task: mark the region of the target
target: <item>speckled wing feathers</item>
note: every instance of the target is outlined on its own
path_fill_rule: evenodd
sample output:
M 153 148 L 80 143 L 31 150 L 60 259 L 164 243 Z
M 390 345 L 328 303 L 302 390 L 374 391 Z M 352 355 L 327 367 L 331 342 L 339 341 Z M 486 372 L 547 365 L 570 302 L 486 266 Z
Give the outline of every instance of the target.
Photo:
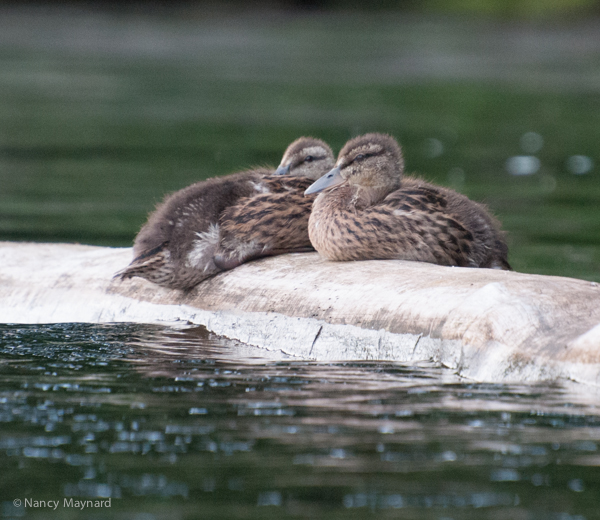
M 227 208 L 223 213 L 220 220 L 221 232 L 221 240 L 215 255 L 216 265 L 223 269 L 230 269 L 252 259 L 287 252 L 312 251 L 313 249 L 307 234 L 308 222 L 313 199 L 303 195 L 304 190 L 312 183 L 307 178 L 281 177 L 277 179 L 268 179 L 273 193 L 264 193 L 242 201 L 234 206 Z
M 408 179 L 404 187 L 391 193 L 381 202 L 371 206 L 361 207 L 360 200 L 355 199 L 349 186 L 340 186 L 322 195 L 322 199 L 316 204 L 310 219 L 309 236 L 316 249 L 328 259 L 340 261 L 371 259 L 399 259 L 430 262 L 442 265 L 469 267 L 494 267 L 491 258 L 498 248 L 497 241 L 502 244 L 491 219 L 487 220 L 487 215 L 481 206 L 454 192 L 459 201 L 453 201 L 447 190 L 415 179 Z M 476 214 L 465 222 L 460 218 L 461 214 L 451 210 L 459 202 L 464 205 L 473 204 L 472 212 Z

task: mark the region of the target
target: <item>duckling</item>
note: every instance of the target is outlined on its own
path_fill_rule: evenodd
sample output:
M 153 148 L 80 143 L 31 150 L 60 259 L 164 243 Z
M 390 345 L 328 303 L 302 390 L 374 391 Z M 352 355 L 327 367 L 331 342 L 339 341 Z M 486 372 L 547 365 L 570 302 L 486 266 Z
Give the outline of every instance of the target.
M 221 238 L 213 259 L 219 269 L 228 270 L 250 260 L 267 256 L 273 256 L 285 253 L 314 251 L 308 235 L 308 221 L 314 197 L 307 197 L 302 194 L 312 183 L 311 179 L 298 177 L 286 179 L 285 191 L 262 194 L 244 199 L 237 204 L 226 209 L 221 216 Z M 333 167 L 334 160 L 332 155 L 330 163 Z
M 400 147 L 394 138 L 386 134 L 372 133 L 351 139 L 341 150 L 334 168 L 305 191 L 307 195 L 319 193 L 314 202 L 309 221 L 309 237 L 316 250 L 327 259 L 337 261 L 376 259 L 400 259 L 427 262 L 451 266 L 511 269 L 507 259 L 508 249 L 498 221 L 489 214 L 485 207 L 450 189 L 434 185 L 418 179 L 403 177 L 404 161 Z
M 226 219 L 226 252 L 231 258 L 226 264 L 227 269 L 253 258 L 285 252 L 282 248 L 271 249 L 268 243 L 268 230 L 263 230 L 258 241 L 255 236 L 259 230 L 254 230 L 251 243 L 247 243 L 242 235 L 237 239 L 235 221 L 240 222 L 244 209 L 256 196 L 260 199 L 263 217 L 269 210 L 269 200 L 274 199 L 278 205 L 285 204 L 285 199 L 291 197 L 287 203 L 289 223 L 292 227 L 296 213 L 290 207 L 299 200 L 303 191 L 315 180 L 334 165 L 334 156 L 328 145 L 319 139 L 304 137 L 298 139 L 289 145 L 277 170 L 261 168 L 198 182 L 166 197 L 149 218 L 136 237 L 133 249 L 135 258 L 127 268 L 117 273 L 114 277 L 123 279 L 139 276 L 159 285 L 170 288 L 187 290 L 222 270 L 215 262 L 213 258 L 221 240 L 221 217 L 224 212 L 235 217 Z M 303 211 L 305 242 L 310 246 L 307 230 L 307 221 L 310 208 L 308 204 L 308 209 Z
M 238 204 L 229 207 L 221 214 L 221 238 L 213 259 L 217 267 L 222 270 L 229 270 L 253 259 L 293 252 L 305 252 L 314 251 L 308 236 L 308 221 L 312 205 L 312 197 L 308 198 L 302 194 L 311 184 L 325 172 L 332 168 L 335 162 L 332 150 L 322 140 L 301 138 L 290 145 L 284 154 L 280 165 L 276 171 L 276 175 L 288 175 L 292 172 L 296 177 L 287 177 L 283 186 L 279 190 L 273 186 L 270 192 L 241 200 Z

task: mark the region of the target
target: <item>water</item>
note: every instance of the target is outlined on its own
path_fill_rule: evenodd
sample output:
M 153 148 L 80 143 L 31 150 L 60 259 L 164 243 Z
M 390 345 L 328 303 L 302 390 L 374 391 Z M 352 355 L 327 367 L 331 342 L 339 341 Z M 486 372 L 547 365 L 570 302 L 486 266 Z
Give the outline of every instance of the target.
M 508 231 L 511 264 L 519 271 L 600 280 L 599 172 L 599 20 L 551 24 L 526 24 L 393 13 L 216 12 L 199 7 L 181 15 L 68 8 L 0 7 L 0 240 L 62 241 L 127 247 L 162 195 L 201 179 L 264 163 L 276 164 L 288 143 L 300 135 L 320 136 L 338 150 L 348 138 L 365 131 L 387 131 L 401 140 L 408 170 L 486 202 Z M 0 518 L 122 518 L 138 520 L 204 518 L 342 518 L 585 520 L 600 518 L 600 399 L 594 391 L 553 385 L 476 385 L 426 361 L 413 367 L 390 363 L 315 363 L 286 358 L 216 337 L 200 328 L 174 329 L 143 325 L 0 325 Z M 110 507 L 79 510 L 63 500 L 111 500 Z M 54 512 L 40 501 L 60 501 Z
M 388 132 L 397 137 L 403 146 L 408 171 L 453 188 L 489 205 L 508 231 L 511 264 L 517 271 L 567 276 L 600 281 L 599 171 L 600 113 L 599 106 L 600 20 L 532 24 L 416 15 L 405 12 L 372 12 L 293 13 L 277 11 L 215 11 L 203 6 L 172 16 L 138 12 L 1 6 L 0 17 L 0 240 L 64 241 L 128 247 L 149 213 L 165 194 L 203 178 L 229 173 L 258 164 L 277 164 L 286 145 L 302 134 L 324 138 L 337 151 L 350 137 L 366 131 Z
M 427 361 L 412 367 L 391 363 L 320 363 L 274 358 L 274 354 L 220 338 L 201 328 L 170 329 L 154 325 L 61 325 L 0 327 L 0 391 L 2 516 L 10 518 L 293 518 L 356 518 L 389 517 L 439 519 L 595 519 L 600 505 L 600 401 L 597 395 L 553 385 L 497 385 L 470 383 Z M 79 514 L 63 504 L 65 500 L 111 500 L 110 509 L 98 508 Z M 25 499 L 61 502 L 56 510 L 25 505 Z M 14 507 L 13 499 L 23 500 L 21 507 Z

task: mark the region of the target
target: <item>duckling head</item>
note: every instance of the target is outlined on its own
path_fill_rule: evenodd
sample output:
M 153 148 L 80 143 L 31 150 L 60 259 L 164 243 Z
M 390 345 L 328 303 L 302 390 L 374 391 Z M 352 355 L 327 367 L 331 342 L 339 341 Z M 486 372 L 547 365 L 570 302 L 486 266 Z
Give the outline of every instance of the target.
M 290 144 L 284 154 L 281 163 L 276 171 L 276 175 L 290 175 L 301 176 L 316 180 L 322 176 L 323 172 L 327 171 L 333 167 L 335 163 L 335 159 L 331 148 L 322 140 L 309 137 L 301 137 Z
M 346 181 L 352 187 L 360 191 L 370 191 L 375 194 L 384 196 L 400 187 L 404 166 L 404 161 L 400 147 L 395 139 L 389 135 L 377 133 L 369 133 L 352 139 L 346 143 L 340 152 L 334 168 L 314 183 L 305 191 L 305 195 L 318 192 Z

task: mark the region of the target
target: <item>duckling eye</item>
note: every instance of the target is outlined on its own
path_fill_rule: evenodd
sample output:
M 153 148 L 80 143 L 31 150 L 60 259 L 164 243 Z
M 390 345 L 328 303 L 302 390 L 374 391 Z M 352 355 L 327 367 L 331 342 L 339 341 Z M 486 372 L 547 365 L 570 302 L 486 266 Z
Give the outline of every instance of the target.
M 313 157 L 310 155 L 308 155 L 304 160 L 304 162 L 309 162 L 313 161 Z
M 361 160 L 365 158 L 365 155 L 363 154 L 358 154 L 355 158 L 355 160 Z

